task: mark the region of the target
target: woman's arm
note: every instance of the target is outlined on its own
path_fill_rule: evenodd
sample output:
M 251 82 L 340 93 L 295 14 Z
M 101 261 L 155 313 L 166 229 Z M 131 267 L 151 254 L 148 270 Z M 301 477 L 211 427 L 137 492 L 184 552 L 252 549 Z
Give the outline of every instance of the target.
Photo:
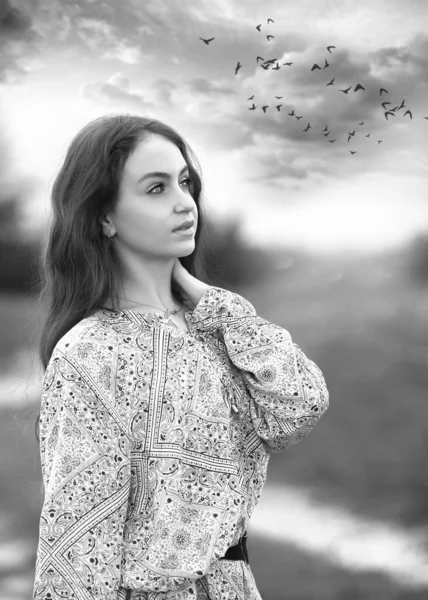
M 113 407 L 117 354 L 113 347 L 90 338 L 56 346 L 44 375 L 40 419 L 40 452 L 45 495 L 40 518 L 33 600 L 76 598 L 96 600 L 116 600 L 120 584 L 124 526 L 127 510 L 131 474 L 130 443 L 125 424 L 127 420 Z
M 272 452 L 278 452 L 298 442 L 312 430 L 329 406 L 329 394 L 323 374 L 317 365 L 305 355 L 298 345 L 293 342 L 290 333 L 285 329 L 258 316 L 252 304 L 240 295 L 219 287 L 209 286 L 202 295 L 193 311 L 186 314 L 187 319 L 200 329 L 208 332 L 217 331 L 221 333 L 229 359 L 241 373 L 250 397 L 249 411 L 256 432 L 267 444 Z

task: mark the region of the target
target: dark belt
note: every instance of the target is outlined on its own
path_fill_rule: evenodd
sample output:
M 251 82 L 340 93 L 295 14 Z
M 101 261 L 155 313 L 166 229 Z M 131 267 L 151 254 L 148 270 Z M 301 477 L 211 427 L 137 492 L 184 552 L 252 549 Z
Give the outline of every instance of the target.
M 249 560 L 247 548 L 246 544 L 248 535 L 246 531 L 240 539 L 239 539 L 237 544 L 228 548 L 224 556 L 219 559 L 220 560 L 224 559 L 231 560 L 244 560 L 249 565 Z

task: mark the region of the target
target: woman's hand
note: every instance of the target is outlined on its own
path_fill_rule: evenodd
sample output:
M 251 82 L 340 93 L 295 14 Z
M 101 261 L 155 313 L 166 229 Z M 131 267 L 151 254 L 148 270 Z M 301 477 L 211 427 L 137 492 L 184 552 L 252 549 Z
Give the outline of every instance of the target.
M 179 258 L 175 258 L 172 274 L 172 282 L 179 291 L 183 299 L 183 303 L 189 308 L 193 310 L 203 295 L 211 286 L 207 285 L 190 274 L 184 266 L 180 262 Z

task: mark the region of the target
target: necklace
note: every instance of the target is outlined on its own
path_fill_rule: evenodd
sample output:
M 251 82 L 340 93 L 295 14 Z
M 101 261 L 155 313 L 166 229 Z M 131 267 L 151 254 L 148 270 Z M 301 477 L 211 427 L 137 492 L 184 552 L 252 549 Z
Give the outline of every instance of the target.
M 173 315 L 174 315 L 181 311 L 182 307 L 182 306 L 178 309 L 172 310 L 166 309 L 168 310 L 164 311 L 166 316 Z M 115 297 L 126 301 L 131 302 L 144 306 L 150 306 L 156 308 L 158 308 L 158 310 L 162 310 L 157 307 L 152 305 L 143 304 L 132 300 L 119 297 Z

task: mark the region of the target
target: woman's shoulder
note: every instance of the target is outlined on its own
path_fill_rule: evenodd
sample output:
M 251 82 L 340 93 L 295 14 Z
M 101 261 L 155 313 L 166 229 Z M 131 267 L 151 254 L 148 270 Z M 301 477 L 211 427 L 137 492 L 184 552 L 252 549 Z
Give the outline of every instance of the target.
M 110 346 L 119 343 L 120 336 L 118 331 L 108 319 L 102 317 L 98 310 L 79 321 L 66 332 L 58 341 L 56 345 L 57 349 L 66 354 L 77 345 L 92 343 L 97 346 Z

